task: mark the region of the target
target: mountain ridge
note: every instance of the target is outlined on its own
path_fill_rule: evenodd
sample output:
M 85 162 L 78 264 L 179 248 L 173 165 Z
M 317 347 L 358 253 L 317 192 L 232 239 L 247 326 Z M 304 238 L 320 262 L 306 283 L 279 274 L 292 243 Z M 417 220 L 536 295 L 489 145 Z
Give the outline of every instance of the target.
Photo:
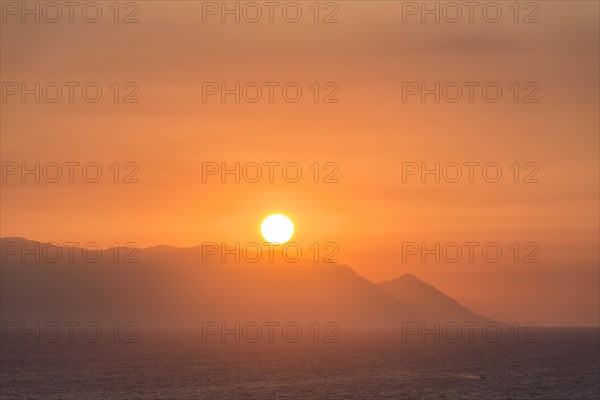
M 140 325 L 163 328 L 178 327 L 198 327 L 205 321 L 260 321 L 279 320 L 335 322 L 346 327 L 398 327 L 404 322 L 458 322 L 473 321 L 488 322 L 492 320 L 474 313 L 437 289 L 411 274 L 405 274 L 392 280 L 374 283 L 359 275 L 348 265 L 302 260 L 296 263 L 198 262 L 200 247 L 184 248 L 155 246 L 139 250 L 136 255 L 137 263 L 114 262 L 113 256 L 119 252 L 112 251 L 97 262 L 87 262 L 81 257 L 53 262 L 42 259 L 37 263 L 31 255 L 23 262 L 18 254 L 2 254 L 0 288 L 2 319 L 33 321 L 105 320 L 110 321 L 139 321 Z M 11 238 L 1 238 L 2 253 Z

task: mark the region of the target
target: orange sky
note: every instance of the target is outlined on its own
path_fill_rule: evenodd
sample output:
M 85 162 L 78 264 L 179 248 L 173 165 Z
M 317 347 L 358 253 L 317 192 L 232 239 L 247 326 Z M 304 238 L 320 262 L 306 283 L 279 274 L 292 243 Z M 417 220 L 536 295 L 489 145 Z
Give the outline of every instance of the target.
M 305 17 L 298 23 L 223 23 L 211 18 L 203 24 L 201 2 L 155 2 L 139 2 L 138 24 L 113 23 L 110 14 L 99 22 L 20 23 L 14 16 L 1 25 L 1 82 L 99 82 L 104 98 L 96 104 L 83 102 L 77 90 L 75 102 L 22 102 L 17 94 L 1 102 L 1 157 L 3 163 L 96 162 L 102 166 L 103 178 L 99 183 L 22 183 L 12 175 L 2 183 L 1 235 L 60 242 L 138 243 L 142 247 L 160 244 L 191 246 L 206 242 L 258 242 L 261 219 L 273 212 L 286 213 L 296 222 L 296 242 L 338 242 L 340 261 L 372 281 L 390 279 L 409 271 L 482 314 L 493 318 L 553 325 L 598 325 L 599 305 L 598 116 L 599 56 L 598 3 L 589 1 L 539 2 L 538 24 L 515 24 L 509 14 L 498 23 L 421 23 L 415 18 L 403 24 L 401 2 L 339 2 L 338 24 L 315 24 L 304 2 Z M 506 249 L 512 242 L 539 244 L 538 264 L 512 263 L 509 255 L 499 263 L 439 263 L 402 262 L 402 242 L 500 242 Z M 474 103 L 402 101 L 402 82 L 471 82 L 497 82 L 503 89 L 503 99 L 494 105 L 477 97 Z M 494 185 L 477 178 L 474 183 L 421 183 L 417 177 L 402 183 L 402 163 L 464 162 L 499 163 L 504 178 Z M 202 183 L 202 163 L 297 162 L 305 174 L 299 183 L 288 183 L 277 176 L 275 183 L 222 183 L 213 178 Z M 293 104 L 283 101 L 278 91 L 274 102 L 220 102 L 218 96 L 202 102 L 202 82 L 226 82 L 232 86 L 236 82 L 297 82 L 303 89 L 303 100 Z M 134 81 L 139 88 L 137 104 L 114 104 L 109 85 Z M 537 104 L 514 103 L 509 85 L 534 81 L 540 89 Z M 538 183 L 512 183 L 511 164 L 533 162 L 539 166 Z M 333 81 L 339 88 L 338 103 L 314 103 L 309 87 L 316 81 L 322 86 Z M 314 183 L 309 167 L 315 163 L 337 163 L 339 183 Z M 136 162 L 138 183 L 112 183 L 111 164 Z

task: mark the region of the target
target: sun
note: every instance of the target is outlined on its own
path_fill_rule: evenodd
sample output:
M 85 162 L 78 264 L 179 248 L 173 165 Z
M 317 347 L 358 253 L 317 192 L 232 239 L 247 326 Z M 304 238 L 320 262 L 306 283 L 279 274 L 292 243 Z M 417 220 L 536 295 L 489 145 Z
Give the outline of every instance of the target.
M 287 242 L 292 237 L 294 230 L 294 225 L 290 218 L 282 214 L 273 214 L 264 219 L 261 225 L 261 234 L 266 241 L 275 244 L 281 244 Z

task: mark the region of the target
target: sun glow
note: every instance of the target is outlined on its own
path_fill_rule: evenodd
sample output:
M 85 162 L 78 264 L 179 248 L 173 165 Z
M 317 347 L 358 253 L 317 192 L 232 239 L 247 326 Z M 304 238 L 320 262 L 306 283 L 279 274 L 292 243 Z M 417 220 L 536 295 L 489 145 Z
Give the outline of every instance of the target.
M 264 219 L 261 225 L 261 233 L 264 239 L 268 242 L 276 244 L 286 243 L 292 236 L 294 231 L 294 226 L 292 221 L 287 216 L 280 214 L 273 214 Z

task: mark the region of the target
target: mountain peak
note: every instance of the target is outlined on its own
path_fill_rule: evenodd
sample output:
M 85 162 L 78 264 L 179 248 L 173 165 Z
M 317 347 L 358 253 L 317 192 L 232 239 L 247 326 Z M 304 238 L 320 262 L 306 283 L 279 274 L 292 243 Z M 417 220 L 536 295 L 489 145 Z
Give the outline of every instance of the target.
M 394 280 L 398 279 L 409 280 L 413 280 L 422 281 L 415 276 L 409 273 L 405 273 L 399 277 L 394 279 Z
M 376 285 L 401 304 L 411 305 L 418 315 L 428 315 L 439 321 L 448 320 L 477 320 L 479 321 L 488 319 L 472 312 L 462 305 L 433 286 L 421 280 L 409 273 L 406 273 L 390 281 L 383 281 Z
M 425 282 L 417 278 L 417 277 L 410 273 L 405 273 L 400 276 L 392 279 L 390 280 L 385 280 L 378 283 L 376 284 L 380 285 L 384 285 L 393 284 L 404 282 L 417 282 L 421 283 L 426 284 Z

